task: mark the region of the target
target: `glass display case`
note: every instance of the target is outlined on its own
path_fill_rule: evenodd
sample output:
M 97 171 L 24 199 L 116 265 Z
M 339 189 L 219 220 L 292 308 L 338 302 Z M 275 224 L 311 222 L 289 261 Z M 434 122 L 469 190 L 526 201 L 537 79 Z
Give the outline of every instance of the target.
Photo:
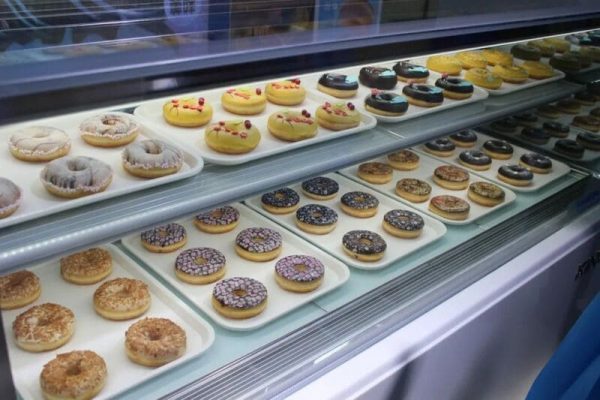
M 29 269 L 41 279 L 41 296 L 18 308 L 2 310 L 1 389 L 8 399 L 16 390 L 22 398 L 41 398 L 40 372 L 59 353 L 90 349 L 104 358 L 108 372 L 99 398 L 310 398 L 383 398 L 391 394 L 411 398 L 435 395 L 440 387 L 422 382 L 441 372 L 425 368 L 414 373 L 412 393 L 398 384 L 397 369 L 408 377 L 401 355 L 428 353 L 439 365 L 455 356 L 445 334 L 474 345 L 490 336 L 468 313 L 515 326 L 522 320 L 482 311 L 506 300 L 515 309 L 540 306 L 533 311 L 553 321 L 540 335 L 536 362 L 514 368 L 515 396 L 523 396 L 532 372 L 551 351 L 566 319 L 574 318 L 600 286 L 597 270 L 600 184 L 600 30 L 600 5 L 593 1 L 508 3 L 479 5 L 460 1 L 189 1 L 133 2 L 9 1 L 0 8 L 0 135 L 9 145 L 0 159 L 0 251 L 2 302 L 26 285 L 12 273 Z M 184 329 L 188 344 L 183 355 L 159 367 L 142 367 L 124 348 L 123 337 L 142 316 L 113 322 L 98 310 L 98 292 L 108 280 L 125 277 L 145 282 L 152 301 L 144 316 L 169 318 Z M 76 328 L 69 342 L 40 354 L 25 350 L 12 323 L 29 308 L 49 302 L 60 304 L 74 311 Z M 252 278 L 267 289 L 258 316 L 232 319 L 216 287 L 234 277 Z M 73 284 L 65 274 L 66 257 L 93 247 L 103 248 L 112 257 L 112 273 L 87 285 Z M 326 272 L 316 289 L 286 289 L 283 269 L 304 276 L 315 260 Z M 560 292 L 574 306 L 552 316 L 540 311 L 545 300 Z M 546 278 L 534 302 L 517 289 Z M 226 262 L 222 275 L 201 268 L 221 255 Z M 478 394 L 493 398 L 503 391 L 491 384 Z M 234 296 L 247 297 L 247 286 L 231 289 Z M 506 352 L 526 340 L 515 334 Z M 457 360 L 457 372 L 470 362 L 466 356 Z M 254 254 L 275 253 L 259 262 Z M 208 225 L 228 225 L 215 233 Z M 193 275 L 212 275 L 200 283 Z

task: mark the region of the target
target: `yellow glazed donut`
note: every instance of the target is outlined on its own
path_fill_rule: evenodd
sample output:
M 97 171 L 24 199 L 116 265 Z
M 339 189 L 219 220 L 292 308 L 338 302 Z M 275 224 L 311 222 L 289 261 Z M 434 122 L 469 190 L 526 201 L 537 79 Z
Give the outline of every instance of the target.
M 465 79 L 478 86 L 488 89 L 498 89 L 502 84 L 503 80 L 499 77 L 486 69 L 478 68 L 472 68 L 465 73 Z
M 212 106 L 201 97 L 189 97 L 180 99 L 176 98 L 166 102 L 163 106 L 163 118 L 170 124 L 183 127 L 198 127 L 206 124 L 211 120 L 213 113 Z
M 313 137 L 317 134 L 317 123 L 306 110 L 296 111 L 287 110 L 273 113 L 269 118 L 268 123 L 268 131 L 274 136 L 280 139 L 288 141 L 298 141 Z
M 571 46 L 569 42 L 565 39 L 557 37 L 551 37 L 553 38 L 548 38 L 544 39 L 545 42 L 551 45 L 555 48 L 557 52 L 562 53 L 569 51 Z
M 501 78 L 505 81 L 509 83 L 519 84 L 525 82 L 528 78 L 529 74 L 524 68 L 517 66 L 511 66 L 497 65 L 492 68 L 491 72 Z
M 513 64 L 513 57 L 510 53 L 503 51 L 495 49 L 482 49 L 482 55 L 486 60 L 488 64 L 493 65 L 505 65 L 509 66 Z
M 229 121 L 220 121 L 207 127 L 205 131 L 205 142 L 210 148 L 218 152 L 228 154 L 240 154 L 249 152 L 257 147 L 261 139 L 261 135 L 257 128 L 248 120 L 231 120 Z
M 528 72 L 530 78 L 535 79 L 546 79 L 554 76 L 554 71 L 551 66 L 538 61 L 526 61 L 520 66 Z
M 305 89 L 300 84 L 300 79 L 294 79 L 292 80 L 287 80 L 268 83 L 265 90 L 266 96 L 271 103 L 288 106 L 301 104 L 303 102 L 306 95 Z
M 233 89 L 229 89 L 221 96 L 221 103 L 224 109 L 232 113 L 242 115 L 252 115 L 261 113 L 266 108 L 266 97 L 260 88 L 252 89 L 254 88 L 237 88 Z
M 318 124 L 325 128 L 337 131 L 352 128 L 359 125 L 361 119 L 360 115 L 353 104 L 349 102 L 347 103 L 336 103 L 332 104 L 328 102 L 318 108 L 316 114 Z
M 556 48 L 550 43 L 544 40 L 532 40 L 534 41 L 529 41 L 527 44 L 534 47 L 538 48 L 541 52 L 543 57 L 549 57 L 553 56 L 556 50 Z
M 456 54 L 456 58 L 459 60 L 462 65 L 462 68 L 466 69 L 475 68 L 486 68 L 487 64 L 486 60 L 481 53 L 473 51 L 463 51 L 465 52 L 460 52 Z
M 458 58 L 454 56 L 448 55 L 439 55 L 435 56 L 430 56 L 427 60 L 426 66 L 431 70 L 441 73 L 445 73 L 449 75 L 459 75 L 462 70 L 462 65 Z

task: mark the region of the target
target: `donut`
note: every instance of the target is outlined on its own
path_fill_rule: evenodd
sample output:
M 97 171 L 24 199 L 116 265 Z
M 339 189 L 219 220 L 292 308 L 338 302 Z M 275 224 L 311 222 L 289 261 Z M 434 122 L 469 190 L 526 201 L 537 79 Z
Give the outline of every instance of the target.
M 583 156 L 585 149 L 583 145 L 574 140 L 568 139 L 560 139 L 555 142 L 554 146 L 554 150 L 559 153 L 574 158 L 580 158 Z
M 556 69 L 560 70 L 566 73 L 571 73 L 578 72 L 582 68 L 580 60 L 576 57 L 572 55 L 562 54 L 556 54 L 550 58 L 549 64 Z
M 474 146 L 478 138 L 476 134 L 471 130 L 462 130 L 453 134 L 449 135 L 449 140 L 457 146 L 465 148 L 470 148 Z
M 556 103 L 556 107 L 561 111 L 568 114 L 576 114 L 580 111 L 581 105 L 579 102 L 573 99 L 562 99 L 564 100 L 560 100 Z
M 125 334 L 125 347 L 128 358 L 135 363 L 150 367 L 156 367 L 164 365 L 181 357 L 186 351 L 187 340 L 185 331 L 178 325 L 169 319 L 163 318 L 145 318 L 136 322 L 129 327 Z
M 261 198 L 261 203 L 263 208 L 273 214 L 287 214 L 295 211 L 298 207 L 300 199 L 298 194 L 295 190 L 285 187 L 287 188 L 282 188 L 263 194 Z
M 522 113 L 514 115 L 512 117 L 514 121 L 523 126 L 535 127 L 538 120 L 539 119 L 535 114 L 527 112 L 528 113 Z
M 183 127 L 199 127 L 209 123 L 213 115 L 213 107 L 202 97 L 186 97 L 184 98 L 175 98 L 164 103 L 163 108 L 163 116 L 166 122 L 172 125 Z
M 292 255 L 279 259 L 275 265 L 275 279 L 278 285 L 285 290 L 300 293 L 310 292 L 315 290 L 321 285 L 325 271 L 325 267 L 321 261 L 314 257 L 305 255 Z
M 304 194 L 309 197 L 318 200 L 328 200 L 334 198 L 337 194 L 339 190 L 339 186 L 337 182 L 331 178 L 325 177 L 316 177 L 302 182 L 301 186 Z
M 512 156 L 514 151 L 512 147 L 507 141 L 501 140 L 492 139 L 485 142 L 482 147 L 482 151 L 489 156 L 494 159 L 499 159 L 503 160 L 510 159 Z
M 389 164 L 395 169 L 404 171 L 418 169 L 420 157 L 417 154 L 409 150 L 404 149 L 388 154 L 387 156 L 387 160 Z
M 446 165 L 435 168 L 433 176 L 433 181 L 441 187 L 452 190 L 462 190 L 467 188 L 470 177 L 469 172 L 462 168 L 456 166 Z
M 93 351 L 87 350 L 81 350 L 59 354 L 53 359 L 45 364 L 40 374 L 40 383 L 43 395 L 45 399 L 54 400 L 84 400 L 93 398 L 103 389 L 107 376 L 107 367 L 103 358 Z
M 542 128 L 552 136 L 562 138 L 567 137 L 570 131 L 569 126 L 555 121 L 549 122 L 543 122 Z
M 0 276 L 0 309 L 7 310 L 19 308 L 32 303 L 39 298 L 41 291 L 40 281 L 36 274 L 29 271 L 24 270 Z
M 268 101 L 275 104 L 287 106 L 300 105 L 304 100 L 306 95 L 306 91 L 301 85 L 300 79 L 290 79 L 281 81 L 271 82 L 266 85 L 265 92 Z
M 510 165 L 504 165 L 498 168 L 498 178 L 503 181 L 509 184 L 516 186 L 526 186 L 530 184 L 533 179 L 533 173 L 528 169 L 519 165 L 514 164 Z
M 304 110 L 300 111 L 284 110 L 278 111 L 270 115 L 267 126 L 270 133 L 277 138 L 282 140 L 294 142 L 299 141 L 313 137 L 317 134 L 318 126 L 317 124 L 308 111 Z
M 252 227 L 243 230 L 236 236 L 235 245 L 235 252 L 241 257 L 253 261 L 268 261 L 278 257 L 281 252 L 282 246 L 282 238 L 279 232 L 269 228 Z
M 552 119 L 557 119 L 560 115 L 560 110 L 555 106 L 548 104 L 540 106 L 536 109 L 536 113 L 544 117 Z
M 430 75 L 429 70 L 425 67 L 408 62 L 404 61 L 400 61 L 393 66 L 393 69 L 396 74 L 398 81 L 407 82 L 421 83 L 425 83 Z
M 579 52 L 584 56 L 586 56 L 592 59 L 592 61 L 596 63 L 600 63 L 600 47 L 596 46 L 584 46 L 580 47 Z
M 396 93 L 373 90 L 371 94 L 365 97 L 365 109 L 368 111 L 378 115 L 389 116 L 399 116 L 404 114 L 408 108 L 408 103 L 405 97 Z
M 600 131 L 600 118 L 595 117 L 590 115 L 578 115 L 573 118 L 572 125 L 578 127 L 589 130 L 589 131 L 596 132 Z
M 427 68 L 436 72 L 455 76 L 460 74 L 462 70 L 462 64 L 455 56 L 447 55 L 434 55 L 436 56 L 431 56 L 427 59 L 426 64 Z
M 113 172 L 109 165 L 99 160 L 93 158 L 81 156 L 67 156 L 54 160 L 47 164 L 41 172 L 40 177 L 43 184 L 47 191 L 56 196 L 67 198 L 76 198 L 94 194 L 104 191 L 110 184 L 112 180 Z
M 44 303 L 30 308 L 16 317 L 12 327 L 17 346 L 24 350 L 32 352 L 40 352 L 52 350 L 62 346 L 69 341 L 74 332 L 75 316 L 71 310 L 61 305 L 50 303 Z
M 224 233 L 233 230 L 239 223 L 240 215 L 238 210 L 231 206 L 223 206 L 195 216 L 194 221 L 195 226 L 200 230 L 204 232 L 216 234 L 217 233 Z
M 514 45 L 511 49 L 511 53 L 514 57 L 522 60 L 535 61 L 539 61 L 542 56 L 542 53 L 539 48 L 527 44 L 521 43 Z
M 443 97 L 457 100 L 461 100 L 469 98 L 473 95 L 474 89 L 473 85 L 467 80 L 455 77 L 442 76 L 435 81 L 435 86 L 441 88 L 443 91 Z
M 71 141 L 68 135 L 62 130 L 56 128 L 45 126 L 32 126 L 23 129 L 13 134 L 9 139 L 9 149 L 12 155 L 16 158 L 24 161 L 41 162 L 49 161 L 63 156 L 69 153 L 71 146 Z
M 500 88 L 503 82 L 502 78 L 501 78 L 488 70 L 483 68 L 472 68 L 465 73 L 465 79 L 476 85 L 481 87 L 487 89 L 495 90 Z
M 378 234 L 374 232 L 366 230 L 353 230 L 344 234 L 342 241 L 344 251 L 353 258 L 357 259 L 361 261 L 372 262 L 380 260 L 384 255 L 387 245 L 384 239 Z
M 110 320 L 125 320 L 135 318 L 143 314 L 149 309 L 151 302 L 150 292 L 147 285 L 143 282 L 137 279 L 121 278 L 117 278 L 105 282 L 94 291 L 93 301 L 95 310 L 100 316 Z
M 261 139 L 261 135 L 258 129 L 248 120 L 232 120 L 228 121 L 220 121 L 214 124 L 209 125 L 205 130 L 204 140 L 208 147 L 217 152 L 228 154 L 240 154 L 247 153 L 255 149 L 258 145 Z
M 368 218 L 373 216 L 378 212 L 379 201 L 376 197 L 368 193 L 359 191 L 352 191 L 344 194 L 341 198 L 341 208 L 346 214 L 360 218 Z
M 474 150 L 469 150 L 459 153 L 459 163 L 465 166 L 474 170 L 481 171 L 488 170 L 491 166 L 492 162 L 491 158 L 482 151 Z
M 368 87 L 383 90 L 389 90 L 394 88 L 397 84 L 397 80 L 395 72 L 388 68 L 368 66 L 360 69 L 359 74 L 359 79 L 360 83 Z
M 407 238 L 414 238 L 420 235 L 424 226 L 424 221 L 421 216 L 413 212 L 405 210 L 395 209 L 387 212 L 384 216 L 382 225 L 385 231 L 396 237 Z
M 432 189 L 430 185 L 426 182 L 418 179 L 410 178 L 404 178 L 399 180 L 396 184 L 395 188 L 395 192 L 401 197 L 411 202 L 418 203 L 426 201 L 429 197 Z
M 495 49 L 482 49 L 482 55 L 489 65 L 513 65 L 513 57 L 510 53 L 503 51 Z
M 380 162 L 367 162 L 359 165 L 357 175 L 362 179 L 370 183 L 379 184 L 383 184 L 391 181 L 393 176 L 393 170 L 391 166 L 387 164 Z
M 519 161 L 519 165 L 530 170 L 531 172 L 541 174 L 546 174 L 550 172 L 552 168 L 552 161 L 548 158 L 540 154 L 534 153 L 526 153 L 521 156 Z
M 463 69 L 480 68 L 486 68 L 487 64 L 486 60 L 480 52 L 472 51 L 464 51 L 456 53 L 456 57 L 460 62 Z
M 527 45 L 533 47 L 537 48 L 541 53 L 542 57 L 549 57 L 553 56 L 556 51 L 556 48 L 550 43 L 542 39 L 538 40 L 533 40 L 528 42 Z
M 336 103 L 332 104 L 326 101 L 322 106 L 318 107 L 316 114 L 318 124 L 325 128 L 336 131 L 354 128 L 360 125 L 361 117 L 358 111 L 356 111 L 354 104 L 350 102 L 345 104 L 343 103 Z
M 483 182 L 473 182 L 469 187 L 467 194 L 469 199 L 470 199 L 476 203 L 484 206 L 491 207 L 495 206 L 502 203 L 505 198 L 505 193 L 503 189 L 496 185 L 491 183 Z
M 168 223 L 170 224 L 161 225 L 145 231 L 141 233 L 141 244 L 148 250 L 155 253 L 167 253 L 172 252 L 186 245 L 187 241 L 187 234 L 185 228 L 179 224 L 175 223 Z
M 573 95 L 573 99 L 579 102 L 583 105 L 589 106 L 593 106 L 596 102 L 596 95 L 595 95 L 589 91 L 580 91 L 582 92 L 578 92 Z
M 519 125 L 512 119 L 510 118 L 503 118 L 505 119 L 498 120 L 491 123 L 490 127 L 494 130 L 499 132 L 508 133 L 514 133 Z
M 136 139 L 140 131 L 139 125 L 130 117 L 124 114 L 109 113 L 91 117 L 82 122 L 79 128 L 81 138 L 87 143 L 94 146 L 103 147 L 118 147 L 130 143 Z
M 347 98 L 355 96 L 359 86 L 355 76 L 350 76 L 334 73 L 326 73 L 321 76 L 318 82 L 318 90 L 337 98 Z
M 263 312 L 267 305 L 268 295 L 266 287 L 260 282 L 254 279 L 245 277 L 233 277 L 219 282 L 214 286 L 212 297 L 212 305 L 217 312 L 225 317 L 233 319 L 245 319 L 253 317 Z
M 69 255 L 60 259 L 60 269 L 61 275 L 65 281 L 81 285 L 93 284 L 99 282 L 111 274 L 112 270 L 112 258 L 111 254 L 108 250 L 100 248 L 91 248 L 86 250 Z
M 538 80 L 545 79 L 552 77 L 555 75 L 554 69 L 549 65 L 543 63 L 539 61 L 525 61 L 519 66 L 528 72 L 529 78 Z
M 454 220 L 464 220 L 468 218 L 470 206 L 466 201 L 457 197 L 449 195 L 439 195 L 441 196 L 436 196 L 431 199 L 428 207 L 430 211 L 447 219 Z
M 586 54 L 582 53 L 578 51 L 569 51 L 564 53 L 563 52 L 563 57 L 572 57 L 578 60 L 581 68 L 587 68 L 591 66 L 592 60 L 590 56 Z
M 173 174 L 179 171 L 183 164 L 183 155 L 181 151 L 173 146 L 160 140 L 151 139 L 135 142 L 129 145 L 122 151 L 122 163 L 125 170 L 135 176 L 143 178 L 155 178 Z
M 600 151 L 600 135 L 594 133 L 588 132 L 583 132 L 578 134 L 576 141 L 587 149 L 596 151 Z
M 222 278 L 225 274 L 226 270 L 225 266 L 226 262 L 225 256 L 219 251 L 213 248 L 201 247 L 184 250 L 178 255 L 175 262 L 175 273 L 176 277 L 185 282 L 193 284 L 206 284 L 214 282 Z
M 443 90 L 435 86 L 424 84 L 415 84 L 411 83 L 405 86 L 404 85 L 402 92 L 407 98 L 409 103 L 416 106 L 425 107 L 433 107 L 441 105 L 444 99 Z
M 19 207 L 21 203 L 22 197 L 21 189 L 10 180 L 2 177 L 0 177 L 0 219 L 5 218 L 13 214 Z
M 338 218 L 337 213 L 332 209 L 326 206 L 315 204 L 308 204 L 299 208 L 296 212 L 296 224 L 303 231 L 314 234 L 327 234 L 335 229 Z
M 505 82 L 516 84 L 521 84 L 527 81 L 529 74 L 526 69 L 519 66 L 513 66 L 497 65 L 492 68 L 491 72 L 501 78 Z
M 452 156 L 456 146 L 453 141 L 447 138 L 439 138 L 434 140 L 427 142 L 424 147 L 425 151 L 431 154 L 441 157 L 447 157 Z
M 542 145 L 548 142 L 550 138 L 550 134 L 545 131 L 544 129 L 538 128 L 525 127 L 521 130 L 520 134 L 523 139 L 532 143 Z
M 260 88 L 253 89 L 253 88 L 244 87 L 242 88 L 234 88 L 226 90 L 221 97 L 221 105 L 225 110 L 238 115 L 251 115 L 260 114 L 266 108 L 267 98 Z

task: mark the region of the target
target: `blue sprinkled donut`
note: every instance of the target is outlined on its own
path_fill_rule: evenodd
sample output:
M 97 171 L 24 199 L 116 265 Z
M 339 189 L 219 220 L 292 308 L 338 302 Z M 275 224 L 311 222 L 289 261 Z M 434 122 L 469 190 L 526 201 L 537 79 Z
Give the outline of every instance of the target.
M 339 190 L 339 186 L 337 182 L 331 178 L 325 177 L 316 177 L 302 182 L 302 189 L 307 196 L 315 199 L 324 200 L 332 198 L 337 194 Z
M 346 252 L 350 254 L 353 257 L 363 261 L 376 261 L 382 258 L 387 247 L 385 240 L 378 234 L 374 232 L 365 230 L 353 230 L 345 234 L 342 239 L 342 243 Z
M 187 241 L 187 235 L 184 227 L 175 223 L 170 223 L 168 224 L 159 226 L 143 232 L 141 234 L 142 245 L 151 252 L 172 252 L 184 246 Z
M 278 260 L 275 266 L 276 282 L 285 289 L 297 292 L 306 292 L 314 290 L 320 285 L 325 271 L 323 263 L 315 257 L 304 255 L 291 255 Z
M 263 207 L 268 211 L 275 213 L 288 213 L 294 211 L 298 205 L 300 198 L 297 192 L 290 188 L 282 188 L 277 190 L 266 193 L 262 195 L 261 200 Z
M 395 209 L 396 210 L 391 210 L 384 215 L 384 229 L 388 232 L 396 236 L 405 237 L 415 237 L 419 235 L 424 226 L 424 221 L 421 216 L 413 212 L 405 210 Z

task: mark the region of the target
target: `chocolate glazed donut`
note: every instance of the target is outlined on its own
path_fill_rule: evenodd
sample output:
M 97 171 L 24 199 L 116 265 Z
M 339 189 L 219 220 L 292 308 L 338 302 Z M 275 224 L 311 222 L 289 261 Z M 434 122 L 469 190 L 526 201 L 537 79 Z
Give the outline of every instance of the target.
M 534 153 L 524 153 L 520 158 L 520 165 L 524 167 L 532 170 L 532 172 L 541 173 L 547 173 L 552 167 L 552 161 L 548 158 L 540 154 Z
M 504 177 L 514 181 L 519 181 L 527 183 L 533 179 L 533 173 L 527 169 L 519 165 L 503 165 L 498 169 L 498 173 L 500 177 Z
M 409 102 L 416 105 L 429 107 L 432 106 L 436 106 L 442 104 L 444 98 L 443 95 L 443 90 L 437 87 L 429 85 L 423 84 L 415 84 L 411 83 L 403 88 L 403 94 L 409 98 Z
M 435 85 L 436 86 L 443 89 L 446 97 L 458 99 L 462 99 L 470 97 L 474 91 L 474 86 L 468 81 L 460 78 L 444 76 L 436 80 Z
M 425 83 L 430 74 L 429 75 L 429 70 L 425 67 L 407 62 L 402 61 L 395 64 L 393 68 L 397 76 L 397 79 L 403 81 L 411 81 L 417 83 Z
M 574 140 L 568 139 L 560 139 L 555 142 L 554 150 L 565 155 L 576 158 L 581 158 L 584 153 L 584 146 L 578 143 Z
M 321 76 L 318 83 L 326 87 L 339 90 L 358 90 L 358 83 L 355 78 L 340 74 L 330 73 L 326 73 Z
M 398 115 L 404 114 L 408 108 L 408 103 L 405 97 L 395 93 L 389 92 L 374 91 L 365 98 L 365 105 L 374 109 L 388 113 Z
M 396 74 L 391 69 L 379 67 L 373 67 L 370 66 L 361 68 L 359 75 L 359 79 L 362 84 L 369 87 L 378 89 L 387 90 L 391 89 L 395 87 L 397 83 Z

